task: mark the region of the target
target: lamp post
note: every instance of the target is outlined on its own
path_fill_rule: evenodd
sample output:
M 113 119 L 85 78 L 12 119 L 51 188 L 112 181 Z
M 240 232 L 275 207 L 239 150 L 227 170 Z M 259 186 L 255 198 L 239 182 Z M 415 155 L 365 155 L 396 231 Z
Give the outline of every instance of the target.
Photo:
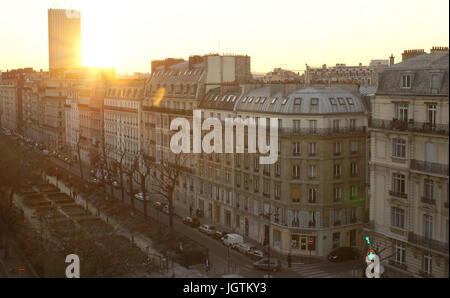
M 268 246 L 267 252 L 268 250 L 268 259 L 267 266 L 269 272 L 270 270 L 270 258 L 271 260 L 270 247 L 271 243 L 270 242 L 271 221 L 271 216 L 274 215 L 277 220 L 279 215 L 278 212 L 272 212 L 272 206 L 270 203 L 269 208 L 269 212 L 266 214 L 264 211 L 261 215 L 265 218 L 266 217 L 268 217 L 268 241 L 267 247 Z

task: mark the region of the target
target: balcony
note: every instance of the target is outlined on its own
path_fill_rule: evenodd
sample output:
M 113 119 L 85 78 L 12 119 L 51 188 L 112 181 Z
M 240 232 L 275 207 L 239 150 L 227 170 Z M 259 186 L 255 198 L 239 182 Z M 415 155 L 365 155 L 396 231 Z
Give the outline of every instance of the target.
M 425 122 L 419 122 L 411 121 L 407 122 L 395 119 L 391 120 L 375 119 L 369 119 L 369 127 L 373 128 L 393 130 L 409 132 L 425 133 L 441 135 L 448 136 L 449 132 L 449 124 L 432 124 Z
M 389 195 L 399 198 L 407 199 L 407 196 L 409 196 L 405 193 L 400 192 L 391 190 L 389 191 Z
M 408 241 L 411 243 L 437 251 L 448 254 L 449 250 L 449 248 L 448 243 L 443 242 L 419 235 L 416 234 L 412 232 L 411 231 L 408 235 Z
M 313 129 L 307 128 L 279 128 L 279 136 L 327 136 L 350 135 L 362 135 L 366 134 L 366 127 L 361 127 L 357 128 L 341 128 L 338 130 L 331 128 L 317 128 Z
M 444 176 L 448 176 L 448 165 L 444 164 L 429 162 L 412 159 L 410 163 L 410 167 L 412 171 L 413 170 L 429 173 L 436 174 Z
M 421 197 L 421 202 L 427 204 L 432 205 L 436 205 L 436 201 L 434 199 L 426 197 Z

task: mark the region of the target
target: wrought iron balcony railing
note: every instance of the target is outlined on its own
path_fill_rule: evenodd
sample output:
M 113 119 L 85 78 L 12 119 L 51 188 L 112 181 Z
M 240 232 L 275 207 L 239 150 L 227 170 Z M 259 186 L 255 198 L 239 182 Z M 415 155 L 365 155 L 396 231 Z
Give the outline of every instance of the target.
M 448 176 L 448 165 L 444 164 L 429 162 L 412 159 L 410 163 L 411 170 L 415 170 L 424 172 L 437 174 L 445 176 Z
M 366 133 L 366 127 L 351 128 L 345 127 L 347 128 L 341 128 L 337 129 L 331 128 L 279 128 L 279 135 L 282 136 L 321 136 L 344 135 L 361 135 Z
M 449 248 L 449 247 L 448 243 L 443 242 L 427 237 L 415 234 L 416 233 L 410 232 L 408 234 L 408 241 L 411 243 L 425 247 L 448 254 Z
M 425 122 L 407 121 L 409 122 L 393 119 L 394 120 L 374 119 L 369 119 L 369 127 L 374 128 L 404 131 L 435 134 L 442 135 L 449 135 L 449 124 L 434 124 Z
M 407 199 L 408 196 L 407 193 L 400 192 L 391 190 L 389 191 L 389 195 L 396 197 L 401 198 Z

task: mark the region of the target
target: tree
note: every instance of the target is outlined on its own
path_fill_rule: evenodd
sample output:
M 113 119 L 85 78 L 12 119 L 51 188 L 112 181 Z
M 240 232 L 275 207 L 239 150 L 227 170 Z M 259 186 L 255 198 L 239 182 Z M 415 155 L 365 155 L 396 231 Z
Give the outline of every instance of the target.
M 151 162 L 149 158 L 147 158 L 141 151 L 137 157 L 137 161 L 136 172 L 138 177 L 134 176 L 135 181 L 140 187 L 142 192 L 143 198 L 144 210 L 143 210 L 145 219 L 147 216 L 147 190 L 146 183 L 147 179 L 150 175 L 151 171 Z
M 175 189 L 178 184 L 179 179 L 181 172 L 191 172 L 192 170 L 186 167 L 186 155 L 182 154 L 172 154 L 170 155 L 172 162 L 168 159 L 164 157 L 159 160 L 157 160 L 153 163 L 155 170 L 152 177 L 154 181 L 152 184 L 152 190 L 156 193 L 161 195 L 166 198 L 168 202 L 169 212 L 169 227 L 172 232 L 173 230 L 173 209 L 174 211 L 173 201 Z

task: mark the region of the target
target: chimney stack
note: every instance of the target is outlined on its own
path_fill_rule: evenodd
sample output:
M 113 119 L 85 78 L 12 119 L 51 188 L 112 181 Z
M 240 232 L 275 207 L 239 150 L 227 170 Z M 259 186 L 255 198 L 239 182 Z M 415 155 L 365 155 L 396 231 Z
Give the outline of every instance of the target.
M 389 58 L 389 66 L 391 66 L 395 64 L 395 58 L 392 53 L 391 56 Z
M 411 50 L 405 50 L 402 54 L 402 61 L 404 61 L 411 58 L 425 54 L 425 53 L 424 49 L 413 49 Z
M 432 48 L 430 51 L 430 57 L 431 61 L 434 61 L 448 54 L 449 54 L 449 48 L 447 47 L 432 47 Z

